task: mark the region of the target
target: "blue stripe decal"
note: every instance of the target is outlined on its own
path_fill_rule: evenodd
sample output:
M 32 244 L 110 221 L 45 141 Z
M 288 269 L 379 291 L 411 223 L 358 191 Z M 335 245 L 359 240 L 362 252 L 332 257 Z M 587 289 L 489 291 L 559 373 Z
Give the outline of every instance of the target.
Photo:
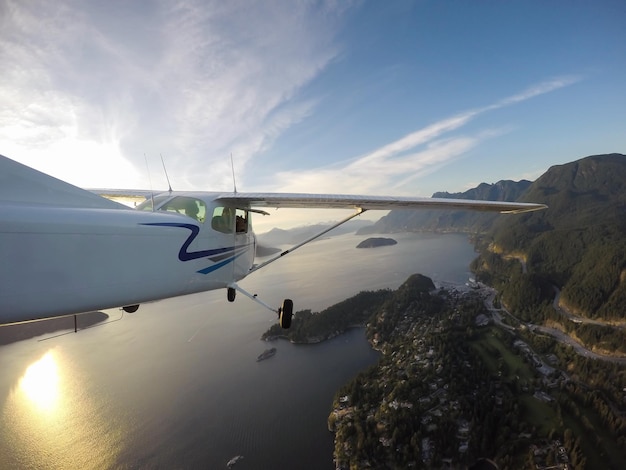
M 214 256 L 207 258 L 211 261 L 215 263 L 223 260 L 231 256 L 240 254 L 242 251 L 246 251 L 249 249 L 249 245 L 241 248 L 237 248 L 227 253 Z
M 192 252 L 187 251 L 190 245 L 199 234 L 200 229 L 197 225 L 181 223 L 145 223 L 140 225 L 185 228 L 192 232 L 182 245 L 178 255 L 179 260 L 183 262 L 207 257 L 212 261 L 221 261 L 196 272 L 207 275 L 233 262 L 248 250 L 251 244 L 239 245 L 209 250 L 205 250 Z
M 248 247 L 250 244 L 242 245 L 238 245 L 216 249 L 191 252 L 187 251 L 190 245 L 195 239 L 199 233 L 200 229 L 197 225 L 181 223 L 144 223 L 143 225 L 151 226 L 174 227 L 189 229 L 191 233 L 180 249 L 178 256 L 179 260 L 184 262 L 210 256 L 219 255 L 225 253 L 233 253 L 235 250 Z
M 232 262 L 242 254 L 244 253 L 240 253 L 240 254 L 226 260 L 203 269 L 196 272 L 203 274 L 208 274 L 221 268 Z

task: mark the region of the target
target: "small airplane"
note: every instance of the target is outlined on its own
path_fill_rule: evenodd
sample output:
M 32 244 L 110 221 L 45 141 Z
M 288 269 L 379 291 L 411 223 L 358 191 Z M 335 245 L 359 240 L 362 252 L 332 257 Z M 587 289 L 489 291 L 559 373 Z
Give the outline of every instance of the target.
M 167 192 L 151 195 L 149 191 L 136 191 L 130 195 L 147 197 L 143 203 L 132 208 L 62 181 L 0 155 L 0 325 L 71 315 L 118 307 L 127 312 L 135 312 L 141 303 L 217 289 L 226 289 L 228 301 L 234 301 L 237 291 L 276 313 L 283 328 L 289 328 L 293 314 L 293 300 L 285 299 L 280 308 L 275 309 L 238 286 L 240 280 L 368 210 L 411 209 L 463 209 L 509 213 L 523 213 L 547 208 L 542 204 L 426 198 L 339 195 L 221 192 Z M 354 213 L 310 238 L 260 264 L 254 264 L 257 241 L 252 226 L 252 214 L 268 214 L 263 208 L 352 208 Z

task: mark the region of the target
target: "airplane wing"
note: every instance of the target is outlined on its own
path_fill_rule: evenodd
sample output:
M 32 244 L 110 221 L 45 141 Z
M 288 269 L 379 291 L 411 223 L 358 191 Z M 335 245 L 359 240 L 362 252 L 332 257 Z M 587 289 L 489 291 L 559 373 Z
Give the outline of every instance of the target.
M 413 209 L 442 209 L 473 210 L 506 213 L 521 213 L 548 208 L 544 204 L 433 198 L 316 194 L 282 193 L 233 193 L 212 193 L 213 197 L 232 204 L 247 207 L 302 208 L 328 208 L 370 210 Z M 87 207 L 120 208 L 126 207 L 98 196 L 104 196 L 109 198 L 122 197 L 148 198 L 163 192 L 143 190 L 127 190 L 99 189 L 86 191 L 47 175 L 0 155 L 0 201 L 14 201 Z
M 520 213 L 546 209 L 545 204 L 455 199 L 411 197 L 370 196 L 321 194 L 273 193 L 223 193 L 217 195 L 217 199 L 236 205 L 251 207 L 298 208 L 326 208 L 376 210 L 407 209 L 438 209 L 471 210 L 505 213 Z
M 110 189 L 90 188 L 87 190 L 100 196 L 113 199 L 118 198 L 127 198 L 148 199 L 152 196 L 155 196 L 168 192 L 164 190 L 154 190 L 132 189 Z

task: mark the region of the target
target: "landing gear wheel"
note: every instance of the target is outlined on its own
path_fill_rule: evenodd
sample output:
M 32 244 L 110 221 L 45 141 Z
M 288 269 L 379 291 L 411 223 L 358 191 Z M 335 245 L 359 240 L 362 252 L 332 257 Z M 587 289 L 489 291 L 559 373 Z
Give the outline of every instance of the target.
M 227 298 L 229 302 L 234 302 L 234 301 L 236 297 L 236 291 L 234 288 L 230 287 L 228 287 L 227 290 Z
M 279 321 L 281 328 L 286 329 L 290 328 L 292 320 L 293 314 L 293 301 L 290 299 L 285 299 L 282 306 L 279 310 Z

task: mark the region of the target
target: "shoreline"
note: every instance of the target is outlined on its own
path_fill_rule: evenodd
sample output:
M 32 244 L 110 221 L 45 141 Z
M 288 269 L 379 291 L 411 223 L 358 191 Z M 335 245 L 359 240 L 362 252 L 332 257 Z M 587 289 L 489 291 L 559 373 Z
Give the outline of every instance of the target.
M 314 345 L 322 343 L 329 340 L 333 339 L 346 333 L 350 330 L 360 328 L 364 328 L 367 326 L 364 324 L 355 324 L 349 326 L 343 330 L 337 331 L 329 336 L 323 338 L 319 337 L 315 337 L 309 338 L 305 341 L 296 341 L 289 339 L 288 335 L 278 335 L 270 336 L 266 338 L 262 338 L 262 341 L 269 342 L 280 340 L 285 340 L 295 345 Z

